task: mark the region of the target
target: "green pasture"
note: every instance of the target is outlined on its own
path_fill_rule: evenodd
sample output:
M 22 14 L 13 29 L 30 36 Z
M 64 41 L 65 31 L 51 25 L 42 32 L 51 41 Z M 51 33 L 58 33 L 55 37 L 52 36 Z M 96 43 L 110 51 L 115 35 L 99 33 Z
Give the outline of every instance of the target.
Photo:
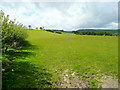
M 13 53 L 12 50 L 7 54 L 3 55 L 8 58 L 12 58 L 12 61 L 10 62 L 5 59 L 9 64 L 10 68 L 9 70 L 13 69 L 16 71 L 18 71 L 17 74 L 13 73 L 12 71 L 7 74 L 7 75 L 13 77 L 9 81 L 6 77 L 5 80 L 6 85 L 3 86 L 10 85 L 7 87 L 57 87 L 52 85 L 53 82 L 57 83 L 60 79 L 59 75 L 63 71 L 67 69 L 72 69 L 72 71 L 74 71 L 76 75 L 82 76 L 86 73 L 90 76 L 95 75 L 95 77 L 99 77 L 103 74 L 113 76 L 118 76 L 118 37 L 114 36 L 95 36 L 85 35 L 65 34 L 57 34 L 45 31 L 35 30 L 27 30 L 29 37 L 26 39 L 30 45 L 31 46 L 26 47 L 19 53 Z M 10 81 L 13 81 L 14 79 L 14 83 L 10 83 Z M 21 77 L 25 77 L 26 78 L 21 78 Z M 26 71 L 28 72 L 30 73 L 26 73 Z M 22 73 L 25 72 L 25 74 Z

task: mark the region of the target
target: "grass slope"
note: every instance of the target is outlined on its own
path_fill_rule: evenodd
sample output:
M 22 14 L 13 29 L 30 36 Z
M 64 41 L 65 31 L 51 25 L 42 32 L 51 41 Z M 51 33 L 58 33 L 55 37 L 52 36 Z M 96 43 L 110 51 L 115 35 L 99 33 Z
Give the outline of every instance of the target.
M 66 68 L 69 67 L 76 69 L 74 70 L 83 71 L 85 68 L 85 72 L 88 67 L 91 68 L 91 66 L 97 69 L 99 69 L 103 72 L 111 74 L 110 73 L 110 72 L 115 74 L 115 73 L 117 74 L 118 53 L 118 46 L 117 37 L 111 36 L 85 36 L 69 35 L 61 35 L 47 32 L 43 31 L 28 31 L 29 35 L 29 37 L 27 40 L 31 42 L 31 44 L 35 45 L 40 49 L 38 49 L 35 51 L 37 56 L 35 57 L 38 58 L 34 61 L 37 63 L 42 63 L 51 69 L 54 69 L 59 66 L 62 67 Z
M 49 81 L 41 84 L 45 84 L 46 85 L 40 87 L 48 87 L 49 84 L 58 80 L 59 80 L 59 74 L 63 71 L 67 69 L 71 69 L 76 72 L 77 75 L 85 76 L 84 75 L 86 72 L 89 76 L 93 75 L 97 76 L 99 74 L 104 74 L 108 75 L 117 76 L 118 74 L 118 38 L 114 36 L 86 36 L 70 34 L 57 34 L 44 31 L 32 30 L 28 30 L 29 37 L 26 39 L 35 47 L 32 47 L 28 50 L 22 50 L 25 52 L 32 52 L 33 54 L 34 55 L 30 55 L 30 54 L 23 59 L 24 58 L 17 58 L 17 62 L 22 61 L 27 61 L 33 64 L 39 68 L 43 67 L 41 68 L 44 68 L 39 70 L 47 70 L 44 72 L 50 72 L 51 75 L 51 79 L 47 78 L 44 77 L 48 75 L 43 73 L 44 79 Z M 38 84 L 34 86 L 39 88 Z M 25 84 L 29 86 L 24 86 L 27 87 L 31 87 L 27 84 Z M 31 77 L 34 78 L 35 78 L 35 76 Z M 43 77 L 39 77 L 37 78 L 41 78 Z

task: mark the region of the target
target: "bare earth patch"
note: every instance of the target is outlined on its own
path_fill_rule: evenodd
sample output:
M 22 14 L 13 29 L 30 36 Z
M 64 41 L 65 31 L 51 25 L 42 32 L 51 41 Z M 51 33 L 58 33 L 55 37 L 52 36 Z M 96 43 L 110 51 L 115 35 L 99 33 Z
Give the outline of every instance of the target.
M 67 69 L 62 72 L 64 73 L 61 73 L 60 77 L 61 75 L 61 82 L 60 82 L 56 85 L 60 88 L 90 88 L 90 81 L 89 80 L 87 81 L 81 80 L 83 79 L 79 76 L 77 76 L 74 74 L 76 73 L 71 70 L 71 69 Z M 102 82 L 98 84 L 98 89 L 100 85 L 101 86 L 103 87 L 101 88 L 118 88 L 118 80 L 112 77 L 113 76 L 108 76 L 102 75 L 104 76 L 100 79 L 98 81 Z
M 80 78 L 80 77 L 75 75 L 75 72 L 73 72 L 69 69 L 65 70 L 61 75 L 61 82 L 57 85 L 61 88 L 88 88 L 88 83 L 84 81 L 81 79 Z
M 100 80 L 102 83 L 101 82 L 102 88 L 118 88 L 118 79 L 116 79 L 111 76 L 105 76 L 105 74 Z

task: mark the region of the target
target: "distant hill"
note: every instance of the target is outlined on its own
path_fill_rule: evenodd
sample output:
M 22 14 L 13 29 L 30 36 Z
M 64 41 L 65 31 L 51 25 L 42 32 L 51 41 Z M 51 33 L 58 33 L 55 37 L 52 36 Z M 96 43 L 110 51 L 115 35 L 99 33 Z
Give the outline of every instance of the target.
M 118 29 L 79 29 L 74 31 L 89 31 L 102 32 L 107 32 L 118 33 Z M 48 29 L 49 30 L 58 31 L 63 32 L 72 33 L 72 31 L 70 30 L 66 30 L 68 31 L 64 30 L 54 29 Z M 47 30 L 47 29 L 46 29 L 46 30 Z

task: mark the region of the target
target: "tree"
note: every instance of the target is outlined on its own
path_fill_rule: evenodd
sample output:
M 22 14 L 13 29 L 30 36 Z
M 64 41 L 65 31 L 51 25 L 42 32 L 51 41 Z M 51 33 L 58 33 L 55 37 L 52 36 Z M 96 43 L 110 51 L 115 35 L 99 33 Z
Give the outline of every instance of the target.
M 39 30 L 44 30 L 44 26 L 39 28 L 41 29 Z
M 31 29 L 31 25 L 28 25 L 29 29 Z
M 44 29 L 42 28 L 44 27 L 40 27 L 40 30 Z
M 2 39 L 1 37 L 2 43 L 2 51 L 5 52 L 6 52 L 8 48 L 12 48 L 17 49 L 21 47 L 21 43 L 24 41 L 27 36 L 26 32 L 25 31 L 26 27 L 25 29 L 25 25 L 24 27 L 23 24 L 15 24 L 15 21 L 13 21 L 9 20 L 9 15 L 5 16 L 4 17 L 4 12 L 0 12 L 0 19 L 1 23 L 0 26 L 2 33 L 1 32 Z

